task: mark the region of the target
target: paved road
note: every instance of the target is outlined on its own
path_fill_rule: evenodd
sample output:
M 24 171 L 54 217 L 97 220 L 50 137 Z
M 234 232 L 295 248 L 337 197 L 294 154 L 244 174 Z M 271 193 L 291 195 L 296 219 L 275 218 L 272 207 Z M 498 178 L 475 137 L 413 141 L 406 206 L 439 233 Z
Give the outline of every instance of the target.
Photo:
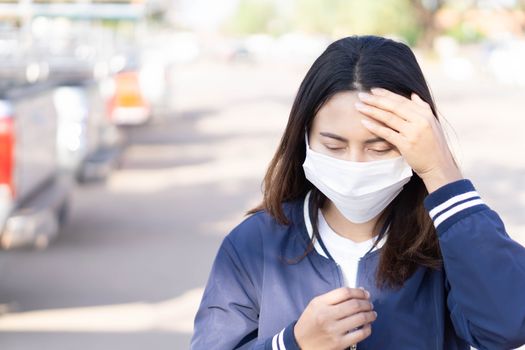
M 3 252 L 0 257 L 0 302 L 9 312 L 0 318 L 0 349 L 55 349 L 184 349 L 188 347 L 194 314 L 216 250 L 222 239 L 243 217 L 243 212 L 258 202 L 261 177 L 283 129 L 292 100 L 306 67 L 231 65 L 202 63 L 179 68 L 173 97 L 176 110 L 160 115 L 151 125 L 126 130 L 128 144 L 119 168 L 106 182 L 78 188 L 74 194 L 74 204 L 70 219 L 59 239 L 46 250 Z M 441 111 L 446 115 L 458 134 L 460 157 L 466 173 L 473 180 L 484 197 L 502 216 L 514 238 L 525 243 L 525 159 L 521 154 L 524 144 L 525 119 L 518 115 L 519 100 L 523 92 L 481 81 L 470 84 L 440 80 L 438 72 L 429 75 Z

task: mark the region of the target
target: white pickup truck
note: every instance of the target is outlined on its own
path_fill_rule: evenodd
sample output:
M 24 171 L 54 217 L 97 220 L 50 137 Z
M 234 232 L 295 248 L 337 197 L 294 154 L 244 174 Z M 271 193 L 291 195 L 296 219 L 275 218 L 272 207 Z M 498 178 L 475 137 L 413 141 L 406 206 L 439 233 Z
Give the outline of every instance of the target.
M 70 177 L 61 172 L 57 159 L 56 143 L 57 131 L 57 118 L 53 100 L 55 86 L 49 83 L 26 84 L 22 79 L 2 79 L 0 81 L 0 246 L 5 249 L 23 246 L 45 247 L 52 238 L 58 234 L 61 221 L 67 211 L 69 195 L 72 185 Z

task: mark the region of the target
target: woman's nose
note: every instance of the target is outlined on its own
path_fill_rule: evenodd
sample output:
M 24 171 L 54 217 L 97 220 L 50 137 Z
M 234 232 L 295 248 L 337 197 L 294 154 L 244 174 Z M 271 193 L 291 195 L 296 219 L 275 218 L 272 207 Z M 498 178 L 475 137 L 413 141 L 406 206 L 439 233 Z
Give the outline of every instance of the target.
M 345 156 L 345 160 L 355 162 L 365 162 L 366 160 L 364 155 L 362 151 L 359 150 L 354 148 L 355 149 L 350 149 L 346 157 Z

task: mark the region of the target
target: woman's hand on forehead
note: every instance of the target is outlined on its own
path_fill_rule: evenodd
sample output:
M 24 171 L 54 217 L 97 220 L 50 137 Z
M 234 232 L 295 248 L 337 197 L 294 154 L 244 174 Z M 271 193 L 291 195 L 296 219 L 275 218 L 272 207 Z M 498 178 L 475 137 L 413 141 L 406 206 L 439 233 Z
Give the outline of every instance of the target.
M 445 184 L 463 178 L 454 161 L 442 129 L 429 104 L 423 100 L 415 93 L 411 93 L 411 99 L 382 88 L 371 88 L 372 94 L 361 92 L 357 94 L 361 102 L 356 102 L 356 109 L 373 120 L 363 118 L 362 123 L 369 131 L 395 145 L 401 154 L 416 173 L 422 178 L 430 192 Z

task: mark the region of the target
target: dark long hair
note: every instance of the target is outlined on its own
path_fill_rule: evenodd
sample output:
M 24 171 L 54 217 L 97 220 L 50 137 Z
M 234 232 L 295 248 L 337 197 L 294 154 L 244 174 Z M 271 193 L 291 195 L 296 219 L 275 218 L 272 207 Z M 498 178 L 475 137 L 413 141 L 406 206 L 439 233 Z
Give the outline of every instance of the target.
M 390 39 L 377 36 L 348 36 L 330 44 L 311 66 L 300 86 L 292 107 L 287 125 L 275 154 L 269 165 L 263 181 L 263 200 L 258 206 L 248 211 L 247 215 L 260 210 L 266 210 L 281 224 L 290 224 L 282 209 L 282 203 L 303 198 L 312 189 L 309 212 L 314 233 L 306 251 L 294 262 L 301 261 L 313 248 L 314 239 L 320 238 L 317 227 L 318 211 L 326 200 L 325 196 L 306 179 L 302 166 L 305 158 L 305 129 L 309 132 L 315 115 L 325 102 L 337 93 L 345 91 L 368 91 L 372 88 L 379 86 L 411 99 L 411 93 L 415 93 L 430 105 L 434 116 L 438 119 L 435 104 L 423 74 L 413 53 L 407 45 Z M 434 269 L 442 269 L 442 260 L 435 228 L 423 204 L 424 199 L 428 192 L 421 178 L 415 173 L 399 194 L 380 215 L 373 232 L 379 232 L 378 228 L 388 221 L 390 225 L 386 242 L 382 249 L 376 279 L 378 288 L 391 287 L 401 287 L 420 265 Z M 383 237 L 378 237 L 377 242 Z

